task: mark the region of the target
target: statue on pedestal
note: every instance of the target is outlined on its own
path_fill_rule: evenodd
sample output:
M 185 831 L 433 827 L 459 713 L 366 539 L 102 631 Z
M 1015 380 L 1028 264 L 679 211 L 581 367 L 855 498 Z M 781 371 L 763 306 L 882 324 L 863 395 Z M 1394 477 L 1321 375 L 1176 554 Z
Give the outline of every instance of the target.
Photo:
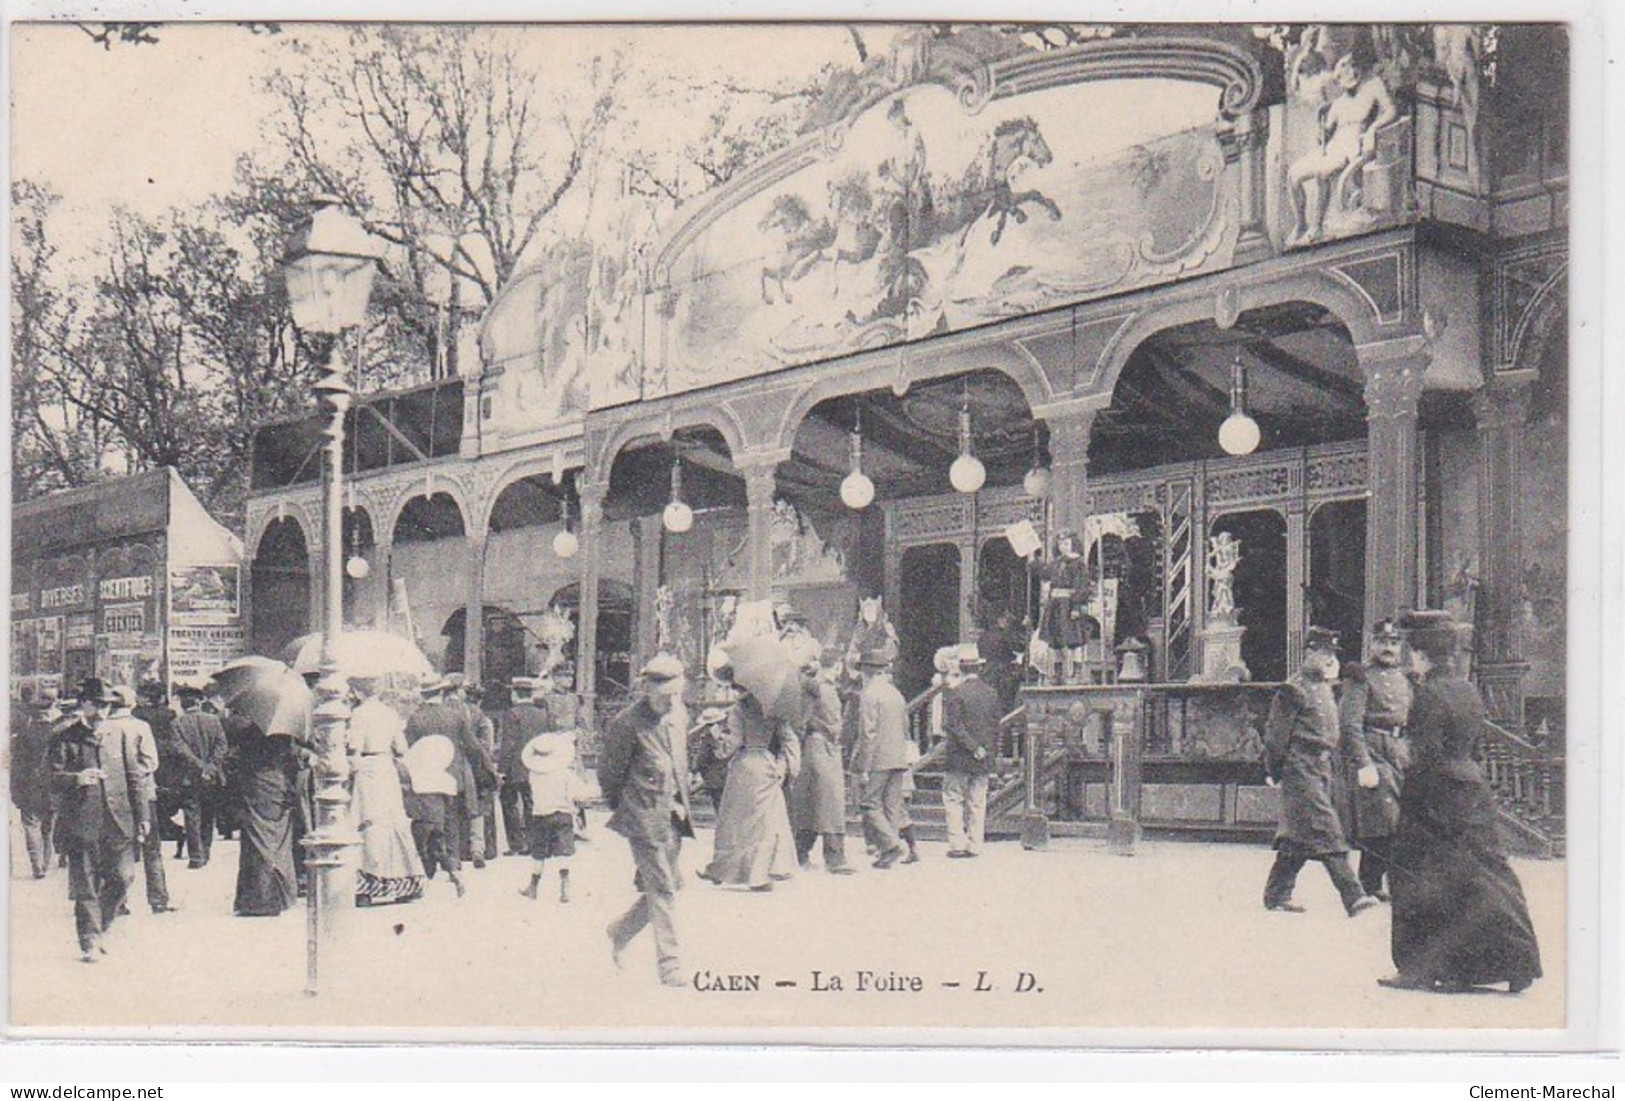
M 1242 543 L 1227 531 L 1210 537 L 1206 561 L 1206 575 L 1209 581 L 1209 604 L 1206 624 L 1201 633 L 1203 643 L 1201 672 L 1192 680 L 1203 683 L 1234 683 L 1248 680 L 1251 676 L 1241 656 L 1241 641 L 1246 629 L 1237 623 L 1234 596 L 1234 573 L 1240 562 Z

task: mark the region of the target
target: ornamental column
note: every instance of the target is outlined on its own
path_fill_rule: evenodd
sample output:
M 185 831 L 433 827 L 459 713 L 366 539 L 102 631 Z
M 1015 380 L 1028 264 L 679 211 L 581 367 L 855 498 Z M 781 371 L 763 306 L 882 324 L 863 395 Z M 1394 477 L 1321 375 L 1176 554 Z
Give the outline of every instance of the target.
M 1368 471 L 1365 612 L 1365 631 L 1382 618 L 1395 617 L 1415 606 L 1417 600 L 1420 457 L 1417 442 L 1418 407 L 1429 357 L 1422 337 L 1413 337 L 1358 346 L 1357 351 L 1365 382 L 1368 430 Z
M 1088 451 L 1092 425 L 1096 409 L 1089 409 L 1045 416 L 1049 431 L 1049 449 L 1051 461 L 1050 537 L 1065 530 L 1081 534 L 1089 510 L 1088 479 Z M 1054 554 L 1052 538 L 1045 554 Z
M 469 578 L 465 616 L 464 649 L 464 673 L 467 683 L 474 685 L 481 683 L 483 652 L 483 616 L 487 538 L 483 532 L 468 536 Z
M 776 471 L 781 455 L 774 453 L 741 455 L 734 463 L 745 481 L 748 525 L 748 579 L 747 598 L 754 601 L 770 599 L 772 587 L 772 527 L 773 505 L 776 488 Z
M 584 711 L 583 724 L 586 729 L 595 729 L 598 603 L 604 503 L 608 490 L 608 480 L 594 481 L 582 477 L 576 482 L 580 513 L 580 525 L 577 556 L 580 566 L 577 633 L 577 689 Z
M 1521 571 L 1522 523 L 1520 489 L 1530 387 L 1523 385 L 1494 385 L 1479 392 L 1473 399 L 1479 434 L 1478 567 L 1480 585 L 1475 608 L 1475 646 L 1477 677 L 1489 715 L 1519 733 L 1524 730 L 1522 679 L 1527 668 L 1518 610 Z

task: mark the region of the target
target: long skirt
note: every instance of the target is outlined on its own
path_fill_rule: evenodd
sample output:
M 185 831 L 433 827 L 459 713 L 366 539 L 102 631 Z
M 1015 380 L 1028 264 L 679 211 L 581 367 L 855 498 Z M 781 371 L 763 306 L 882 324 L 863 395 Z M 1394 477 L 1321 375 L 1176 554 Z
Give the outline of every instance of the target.
M 353 823 L 361 838 L 361 856 L 356 895 L 358 905 L 376 905 L 413 900 L 422 896 L 424 870 L 415 846 L 403 801 L 399 777 L 392 756 L 380 754 L 359 756 L 356 760 L 351 810 Z
M 793 874 L 796 859 L 782 783 L 778 777 L 774 755 L 765 748 L 746 747 L 737 752 L 731 762 L 716 825 L 713 859 L 701 876 L 717 884 L 761 887 L 775 878 L 785 878 Z
M 239 777 L 242 794 L 240 809 L 241 844 L 234 910 L 240 916 L 276 916 L 293 905 L 297 897 L 294 863 L 294 817 L 297 792 L 288 771 L 279 764 L 245 770 Z
M 1393 909 L 1391 943 L 1394 964 L 1400 972 L 1440 982 L 1480 985 L 1504 981 L 1523 982 L 1541 976 L 1538 947 L 1521 886 L 1501 847 L 1494 797 L 1484 782 L 1413 774 L 1406 777 L 1400 820 L 1394 838 L 1390 873 Z
M 844 834 L 846 825 L 845 782 L 840 747 L 821 734 L 810 734 L 803 742 L 800 770 L 790 784 L 790 810 L 792 825 L 796 831 L 823 834 Z

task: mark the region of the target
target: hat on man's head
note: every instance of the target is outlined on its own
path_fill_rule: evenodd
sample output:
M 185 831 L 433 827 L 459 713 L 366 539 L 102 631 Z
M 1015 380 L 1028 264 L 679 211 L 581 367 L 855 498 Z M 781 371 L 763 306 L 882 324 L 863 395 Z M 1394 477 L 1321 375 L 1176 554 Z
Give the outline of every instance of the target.
M 106 698 L 106 702 L 119 709 L 133 709 L 137 703 L 137 695 L 135 689 L 128 686 L 120 685 L 109 689 Z
M 168 691 L 162 682 L 154 679 L 147 679 L 140 683 L 138 690 L 139 694 L 143 699 L 155 702 L 162 702 L 168 698 Z
M 663 652 L 655 655 L 641 669 L 640 676 L 646 683 L 673 695 L 680 694 L 684 686 L 685 670 L 681 662 L 672 655 Z
M 1335 654 L 1338 643 L 1338 636 L 1336 632 L 1326 628 L 1311 625 L 1307 630 L 1305 638 L 1305 650 L 1318 650 Z
M 957 658 L 960 669 L 965 671 L 980 668 L 986 664 L 976 643 L 967 643 L 959 646 Z
M 1456 652 L 1460 644 L 1460 626 L 1448 611 L 1436 610 L 1418 610 L 1405 613 L 1399 624 L 1407 633 L 1408 641 L 1413 649 L 1424 651 L 1430 655 L 1449 656 Z
M 108 691 L 103 681 L 96 677 L 88 677 L 81 681 L 74 698 L 76 702 L 82 703 L 86 702 L 105 703 L 110 701 Z
M 515 676 L 509 680 L 510 690 L 517 692 L 532 692 L 539 687 L 539 678 L 527 676 Z
M 447 688 L 447 681 L 441 674 L 431 672 L 420 678 L 418 685 L 419 694 L 425 696 L 438 695 Z
M 1404 636 L 1397 622 L 1389 617 L 1381 620 L 1374 626 L 1371 636 L 1372 640 L 1403 641 Z
M 464 688 L 467 682 L 465 675 L 461 672 L 451 672 L 444 675 L 444 683 L 446 688 L 453 690 Z

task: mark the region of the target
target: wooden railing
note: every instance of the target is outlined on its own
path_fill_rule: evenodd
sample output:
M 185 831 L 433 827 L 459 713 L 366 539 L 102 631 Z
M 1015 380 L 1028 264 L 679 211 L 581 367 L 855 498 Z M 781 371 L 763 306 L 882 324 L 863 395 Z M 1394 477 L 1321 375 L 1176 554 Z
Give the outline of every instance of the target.
M 1513 839 L 1536 855 L 1557 856 L 1563 853 L 1565 826 L 1565 757 L 1560 746 L 1538 745 L 1492 720 L 1485 720 L 1486 735 L 1481 751 L 1484 774 L 1500 805 L 1502 819 L 1513 835 Z

